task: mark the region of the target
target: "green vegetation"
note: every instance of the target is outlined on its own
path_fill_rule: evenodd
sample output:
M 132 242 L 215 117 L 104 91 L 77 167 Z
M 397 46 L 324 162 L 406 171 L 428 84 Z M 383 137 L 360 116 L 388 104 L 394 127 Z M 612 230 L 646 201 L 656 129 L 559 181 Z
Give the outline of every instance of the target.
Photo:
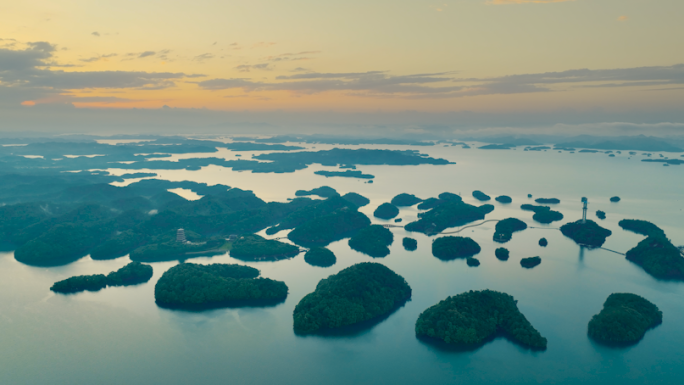
M 343 199 L 357 206 L 358 207 L 362 207 L 370 203 L 369 199 L 359 194 L 352 192 L 351 192 L 342 196 Z
M 325 246 L 332 242 L 352 235 L 359 230 L 370 225 L 370 219 L 363 214 L 346 206 L 330 214 L 315 218 L 304 223 L 298 226 L 288 234 L 288 239 L 299 245 L 306 247 L 319 246 Z
M 405 207 L 412 206 L 423 201 L 423 200 L 419 198 L 414 195 L 405 193 L 401 193 L 393 198 L 392 197 L 391 204 L 401 207 Z
M 290 258 L 296 256 L 300 251 L 298 247 L 293 245 L 275 240 L 269 240 L 255 234 L 240 236 L 233 244 L 229 255 L 234 258 L 246 261 L 261 261 L 266 260 L 271 261 Z
M 479 149 L 492 150 L 509 150 L 516 147 L 516 145 L 514 144 L 490 144 L 479 147 Z
M 414 239 L 409 237 L 404 237 L 402 240 L 402 244 L 405 249 L 409 251 L 413 251 L 417 249 L 417 240 Z
M 295 307 L 293 315 L 295 332 L 299 334 L 310 334 L 352 325 L 371 320 L 388 314 L 411 298 L 411 289 L 405 279 L 383 265 L 375 263 L 359 263 L 343 270 L 338 273 L 320 281 L 316 287 L 315 291 L 305 296 Z
M 395 217 L 399 214 L 399 209 L 394 205 L 390 203 L 383 203 L 374 211 L 373 215 L 378 218 L 387 220 L 391 219 Z
M 102 274 L 79 276 L 75 276 L 55 283 L 50 289 L 52 291 L 65 294 L 83 291 L 98 291 L 108 286 L 126 286 L 139 284 L 149 281 L 153 274 L 153 270 L 151 266 L 142 264 L 138 262 L 132 262 L 116 271 L 110 273 L 106 276 Z
M 540 204 L 559 204 L 560 202 L 560 200 L 556 198 L 538 198 L 534 201 Z
M 502 332 L 510 339 L 515 342 L 534 349 L 546 349 L 547 342 L 518 309 L 516 300 L 508 294 L 489 290 L 482 291 L 471 291 L 449 297 L 421 313 L 416 323 L 415 329 L 417 336 L 435 338 L 450 344 L 464 346 L 475 346 L 480 345 L 495 337 L 497 333 Z
M 361 171 L 354 171 L 350 170 L 342 171 L 321 171 L 317 171 L 313 174 L 329 177 L 344 177 L 351 178 L 368 179 L 372 179 L 376 176 L 369 174 L 365 174 Z
M 109 273 L 106 278 L 107 278 L 107 286 L 128 286 L 143 283 L 149 281 L 153 275 L 153 268 L 149 265 L 143 264 L 139 262 L 131 262 L 117 271 Z
M 474 190 L 472 194 L 475 198 L 481 201 L 488 201 L 492 198 L 491 197 L 484 193 L 478 190 Z
M 259 271 L 252 267 L 230 264 L 221 264 L 201 265 L 189 263 L 182 263 L 173 267 L 164 273 L 155 286 L 155 299 L 158 305 L 166 307 L 187 308 L 205 308 L 240 305 L 246 304 L 255 305 L 274 304 L 284 300 L 288 293 L 288 288 L 284 282 L 259 277 Z
M 602 220 L 606 219 L 606 214 L 605 212 L 601 210 L 597 210 L 596 212 L 596 216 L 600 219 Z
M 614 202 L 615 203 L 620 201 L 621 199 L 620 197 L 616 196 L 610 198 L 610 202 Z
M 502 248 L 498 248 L 495 250 L 495 254 L 496 258 L 502 261 L 505 261 L 509 259 L 509 250 L 505 248 L 501 247 Z
M 678 248 L 671 243 L 665 236 L 654 235 L 648 237 L 640 242 L 637 246 L 629 250 L 626 254 L 626 258 L 632 262 L 640 266 L 648 273 L 654 277 L 662 279 L 669 279 L 684 280 L 684 260 Z
M 512 237 L 513 232 L 521 231 L 527 229 L 527 224 L 524 222 L 516 218 L 508 218 L 498 221 L 495 227 L 495 232 L 493 236 L 493 240 L 500 243 L 505 243 L 509 241 Z
M 454 200 L 445 202 L 426 212 L 418 214 L 419 220 L 408 224 L 404 227 L 408 231 L 422 232 L 429 235 L 441 232 L 447 228 L 463 225 L 470 222 L 482 219 L 489 213 L 494 210 L 494 206 L 487 204 L 478 207 Z
M 304 259 L 307 263 L 313 266 L 324 267 L 330 267 L 336 263 L 336 258 L 333 252 L 326 248 L 322 247 L 315 247 L 306 252 Z
M 631 231 L 642 235 L 649 236 L 665 237 L 664 231 L 654 224 L 650 222 L 641 220 L 627 219 L 622 220 L 617 224 L 625 230 Z
M 424 164 L 441 165 L 452 164 L 448 161 L 443 159 L 438 159 L 432 158 L 411 150 L 404 151 L 365 149 L 345 149 L 335 148 L 331 150 L 325 150 L 314 152 L 278 153 L 268 153 L 255 156 L 254 159 L 265 160 L 269 160 L 284 166 L 299 167 L 303 168 L 307 165 L 317 163 L 325 166 L 350 165 L 417 165 Z
M 186 258 L 188 254 L 205 255 L 211 254 L 218 251 L 225 242 L 222 240 L 215 240 L 207 242 L 197 243 L 183 243 L 172 240 L 167 242 L 149 243 L 144 246 L 137 248 L 130 252 L 129 256 L 131 260 L 142 262 L 156 262 L 176 260 Z
M 278 225 L 267 229 L 266 234 L 271 235 L 286 229 L 292 229 L 307 222 L 324 216 L 329 215 L 346 208 L 354 211 L 358 209 L 358 206 L 343 198 L 338 195 L 335 195 L 322 201 L 313 201 L 313 204 L 302 207 L 289 214 L 278 223 Z
M 444 203 L 443 201 L 437 198 L 431 197 L 421 202 L 417 207 L 420 210 L 428 210 L 434 208 L 438 206 L 442 203 Z
M 504 195 L 503 195 L 496 197 L 495 200 L 500 203 L 509 204 L 507 203 L 512 203 L 512 199 L 511 197 Z
M 349 246 L 353 249 L 375 258 L 384 257 L 390 254 L 388 246 L 392 244 L 394 238 L 392 232 L 388 229 L 380 225 L 372 225 L 358 231 L 348 242 Z
M 469 267 L 476 267 L 480 265 L 480 261 L 478 259 L 471 257 L 466 259 L 466 262 Z
M 540 223 L 547 224 L 551 223 L 555 221 L 559 221 L 563 219 L 562 213 L 555 211 L 551 210 L 549 206 L 538 206 L 527 204 L 523 204 L 521 207 L 522 210 L 530 211 L 534 211 L 533 219 Z
M 609 296 L 603 306 L 601 312 L 593 316 L 588 325 L 588 333 L 590 337 L 599 342 L 611 344 L 634 344 L 643 338 L 647 330 L 662 324 L 662 313 L 656 305 L 637 295 L 629 293 L 614 293 Z
M 128 230 L 109 239 L 92 249 L 90 253 L 91 258 L 95 260 L 101 260 L 114 259 L 125 255 L 149 241 L 148 237 L 133 230 Z
M 328 198 L 333 196 L 338 195 L 336 190 L 328 186 L 320 186 L 322 187 L 312 189 L 307 191 L 308 190 L 296 190 L 295 195 L 299 197 L 302 196 L 306 196 L 315 195 L 319 196 L 323 198 Z
M 587 219 L 585 224 L 581 222 L 583 221 L 579 220 L 575 222 L 564 224 L 560 229 L 563 235 L 572 239 L 577 243 L 581 245 L 585 245 L 595 247 L 601 247 L 605 242 L 606 238 L 613 233 L 609 230 L 601 227 L 595 222 Z
M 81 291 L 99 291 L 107 286 L 107 279 L 105 275 L 101 274 L 94 275 L 76 276 L 54 283 L 50 290 L 55 292 L 64 294 L 80 292 Z
M 442 260 L 452 260 L 458 258 L 467 258 L 477 254 L 481 251 L 481 247 L 473 239 L 466 237 L 461 237 L 448 236 L 444 237 L 440 237 L 433 241 L 432 246 L 432 255 Z
M 533 257 L 525 258 L 521 259 L 520 263 L 522 267 L 529 269 L 533 268 L 541 263 L 541 258 L 538 256 Z
M 540 247 L 546 247 L 548 244 L 548 242 L 546 238 L 541 238 L 538 242 Z

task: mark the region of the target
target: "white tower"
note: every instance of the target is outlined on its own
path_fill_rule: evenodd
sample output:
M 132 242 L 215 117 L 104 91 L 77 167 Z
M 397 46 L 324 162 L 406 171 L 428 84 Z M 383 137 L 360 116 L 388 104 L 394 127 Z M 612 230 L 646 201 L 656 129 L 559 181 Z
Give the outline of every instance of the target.
M 184 234 L 184 229 L 178 229 L 177 232 L 177 237 L 176 241 L 181 243 L 185 243 L 186 241 L 185 232 Z
M 588 206 L 588 200 L 586 197 L 582 197 L 581 200 L 582 203 L 583 201 L 583 211 L 582 224 L 585 224 L 586 222 L 586 217 Z

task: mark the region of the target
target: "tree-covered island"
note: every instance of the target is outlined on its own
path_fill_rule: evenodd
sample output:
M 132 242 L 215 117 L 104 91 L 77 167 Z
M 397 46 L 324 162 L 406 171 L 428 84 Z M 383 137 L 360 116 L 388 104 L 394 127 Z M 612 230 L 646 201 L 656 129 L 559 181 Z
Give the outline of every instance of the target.
M 329 214 L 312 219 L 294 228 L 288 235 L 288 239 L 297 244 L 306 247 L 325 246 L 334 241 L 351 236 L 361 229 L 370 225 L 370 219 L 363 214 L 356 210 L 356 208 L 343 207 Z
M 555 221 L 559 221 L 563 219 L 563 214 L 559 212 L 552 210 L 547 206 L 539 206 L 527 204 L 524 204 L 520 206 L 522 210 L 530 211 L 534 212 L 533 219 L 540 223 L 547 224 L 551 223 Z
M 240 237 L 233 242 L 230 252 L 230 256 L 234 258 L 246 261 L 270 261 L 291 258 L 297 255 L 300 251 L 299 247 L 286 243 L 275 240 L 269 240 L 255 234 L 248 234 Z
M 512 203 L 512 199 L 510 196 L 502 195 L 501 196 L 497 196 L 495 199 L 497 202 L 506 204 L 511 203 Z
M 470 257 L 466 259 L 466 264 L 470 267 L 476 267 L 480 266 L 480 261 L 477 259 L 473 257 Z
M 510 254 L 508 249 L 502 247 L 495 249 L 495 254 L 496 258 L 502 261 L 505 261 L 509 259 L 509 256 Z
M 405 207 L 412 206 L 423 201 L 423 200 L 419 198 L 414 195 L 405 193 L 401 193 L 393 198 L 390 203 L 396 206 L 401 207 Z
M 641 340 L 649 329 L 656 327 L 662 323 L 662 313 L 657 306 L 640 296 L 629 293 L 614 293 L 608 297 L 599 313 L 593 316 L 588 325 L 588 335 L 593 339 L 599 342 L 611 345 L 625 345 L 634 344 Z
M 285 300 L 288 293 L 288 288 L 284 282 L 263 278 L 258 278 L 260 274 L 257 269 L 246 266 L 230 264 L 219 264 L 203 265 L 188 263 L 181 263 L 166 271 L 155 285 L 155 300 L 158 305 L 164 307 L 187 309 L 197 309 L 249 305 L 258 306 L 271 305 Z
M 399 209 L 394 205 L 390 203 L 384 203 L 377 207 L 373 214 L 374 216 L 378 218 L 387 220 L 391 219 L 395 217 L 399 214 Z
M 333 196 L 338 195 L 336 190 L 328 186 L 323 186 L 309 190 L 297 190 L 294 195 L 299 197 L 303 196 L 307 196 L 316 195 L 322 198 L 328 198 Z
M 613 233 L 609 230 L 601 227 L 595 222 L 591 220 L 587 220 L 584 224 L 580 219 L 578 221 L 565 224 L 560 228 L 563 235 L 574 240 L 577 244 L 595 247 L 601 247 L 605 242 L 606 238 Z
M 376 263 L 359 263 L 343 270 L 338 273 L 320 281 L 316 287 L 315 291 L 305 296 L 296 306 L 293 313 L 294 323 L 294 331 L 298 334 L 309 334 L 323 332 L 372 320 L 388 314 L 398 307 L 404 304 L 411 296 L 411 289 L 405 279 L 383 265 Z
M 305 253 L 304 260 L 310 265 L 320 267 L 330 267 L 336 263 L 336 258 L 333 252 L 326 248 L 322 247 L 314 247 L 309 250 Z
M 560 202 L 560 200 L 556 198 L 539 198 L 535 199 L 535 202 L 541 204 L 559 204 Z
M 475 198 L 480 201 L 488 201 L 492 198 L 490 196 L 486 194 L 479 190 L 475 190 L 472 194 L 474 198 Z
M 410 251 L 415 251 L 417 248 L 417 240 L 414 239 L 409 237 L 404 237 L 402 240 L 402 244 L 405 250 Z
M 481 247 L 473 239 L 465 237 L 446 236 L 435 239 L 432 244 L 432 255 L 442 260 L 451 260 L 459 258 L 466 258 L 471 257 L 477 254 L 481 251 Z
M 521 231 L 527 229 L 527 224 L 524 222 L 516 218 L 508 218 L 498 221 L 495 227 L 495 232 L 493 236 L 493 239 L 495 242 L 504 243 L 508 242 L 512 237 L 513 232 Z
M 599 219 L 604 220 L 606 219 L 606 214 L 605 212 L 601 210 L 597 210 L 596 213 L 596 215 Z
M 679 249 L 675 246 L 664 236 L 649 236 L 645 239 L 639 242 L 637 246 L 627 251 L 626 258 L 630 261 L 642 267 L 648 273 L 654 277 L 661 279 L 665 279 L 684 280 L 684 258 Z
M 538 255 L 534 257 L 530 257 L 521 259 L 520 263 L 522 267 L 527 268 L 525 269 L 530 269 L 535 267 L 541 263 L 541 259 Z
M 500 333 L 517 343 L 533 349 L 545 350 L 547 346 L 547 340 L 536 330 L 519 310 L 515 299 L 507 294 L 489 290 L 471 291 L 449 297 L 421 313 L 416 323 L 415 329 L 417 337 L 427 337 L 437 339 L 453 345 L 469 347 L 482 345 Z
M 476 220 L 484 219 L 486 214 L 494 210 L 494 206 L 487 204 L 478 207 L 467 204 L 461 201 L 451 200 L 445 202 L 426 212 L 418 214 L 419 219 L 406 225 L 405 228 L 408 231 L 422 232 L 428 235 L 439 233 L 450 227 L 460 226 Z
M 388 247 L 393 243 L 393 235 L 390 230 L 380 225 L 372 225 L 358 231 L 348 242 L 349 246 L 353 249 L 375 258 L 385 257 L 391 253 Z
M 153 274 L 153 268 L 148 265 L 142 264 L 138 262 L 132 262 L 116 271 L 112 272 L 105 276 L 104 274 L 76 276 L 54 283 L 50 290 L 64 294 L 85 291 L 98 291 L 108 286 L 126 286 L 140 284 L 149 281 Z
M 330 171 L 323 170 L 314 172 L 314 174 L 323 176 L 328 177 L 344 177 L 349 178 L 368 179 L 372 179 L 376 176 L 369 174 L 365 174 L 361 171 L 356 170 L 334 171 Z
M 664 231 L 656 225 L 650 222 L 642 220 L 628 219 L 623 220 L 619 221 L 618 225 L 625 230 L 627 230 L 639 234 L 647 236 L 654 236 L 665 237 Z

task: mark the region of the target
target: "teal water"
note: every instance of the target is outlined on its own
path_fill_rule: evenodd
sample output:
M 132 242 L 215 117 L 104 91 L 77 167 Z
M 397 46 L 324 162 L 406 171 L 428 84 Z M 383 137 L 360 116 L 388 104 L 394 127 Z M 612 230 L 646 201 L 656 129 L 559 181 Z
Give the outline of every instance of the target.
M 512 257 L 505 263 L 494 258 L 493 223 L 466 230 L 460 235 L 473 237 L 482 247 L 480 268 L 469 268 L 463 260 L 443 262 L 430 255 L 431 238 L 415 233 L 419 249 L 411 253 L 402 249 L 403 229 L 393 229 L 395 240 L 388 257 L 376 259 L 407 279 L 413 290 L 412 300 L 379 324 L 350 336 L 298 337 L 292 332 L 292 311 L 299 300 L 314 289 L 318 281 L 353 264 L 373 259 L 349 249 L 345 239 L 330 246 L 337 256 L 337 264 L 327 269 L 308 266 L 301 255 L 286 261 L 246 263 L 261 270 L 263 276 L 285 281 L 291 290 L 286 301 L 272 308 L 221 309 L 196 313 L 161 309 L 154 304 L 154 282 L 176 262 L 154 263 L 154 277 L 146 284 L 64 296 L 48 291 L 52 283 L 72 275 L 106 273 L 129 263 L 128 257 L 110 261 L 94 261 L 87 257 L 67 266 L 51 268 L 28 267 L 15 261 L 11 252 L 0 254 L 0 384 L 273 384 L 435 384 L 442 383 L 485 384 L 679 384 L 684 374 L 684 283 L 658 281 L 620 255 L 603 250 L 583 250 L 553 228 L 581 217 L 579 197 L 590 197 L 590 217 L 614 232 L 604 246 L 625 253 L 643 237 L 621 230 L 617 224 L 621 218 L 647 219 L 662 227 L 676 245 L 684 244 L 684 167 L 641 163 L 636 157 L 540 152 L 464 150 L 453 147 L 418 148 L 422 151 L 458 162 L 448 166 L 361 166 L 357 169 L 377 176 L 373 185 L 346 178 L 326 178 L 312 174 L 327 167 L 313 167 L 290 174 L 243 174 L 212 166 L 198 171 L 159 171 L 160 177 L 223 184 L 252 190 L 264 200 L 284 200 L 295 195 L 293 191 L 328 185 L 343 193 L 355 191 L 373 200 L 363 211 L 370 216 L 375 207 L 404 191 L 425 198 L 447 191 L 462 194 L 467 202 L 476 203 L 470 194 L 476 188 L 492 196 L 507 194 L 515 201 L 509 205 L 498 204 L 487 219 L 519 218 L 536 227 L 515 234 L 507 245 Z M 454 352 L 418 341 L 414 333 L 415 320 L 423 310 L 450 295 L 487 288 L 506 292 L 517 298 L 519 308 L 549 342 L 547 352 L 531 352 L 501 337 L 472 352 Z M 663 324 L 647 333 L 641 343 L 621 350 L 594 344 L 586 335 L 587 321 L 600 310 L 607 296 L 614 292 L 632 292 L 653 301 L 664 313 Z M 531 213 L 519 210 L 520 203 L 530 203 L 528 192 L 537 197 L 557 197 L 563 202 L 555 206 L 566 218 L 549 226 L 534 224 Z M 522 269 L 520 258 L 541 255 L 543 264 L 531 270 Z M 197 263 L 243 263 L 224 255 L 191 260 Z M 405 223 L 415 218 L 417 210 L 411 207 L 400 212 Z M 606 221 L 597 221 L 593 214 L 599 208 L 608 214 Z M 550 245 L 542 249 L 536 242 L 544 236 Z M 616 205 L 607 200 L 613 194 L 623 197 Z

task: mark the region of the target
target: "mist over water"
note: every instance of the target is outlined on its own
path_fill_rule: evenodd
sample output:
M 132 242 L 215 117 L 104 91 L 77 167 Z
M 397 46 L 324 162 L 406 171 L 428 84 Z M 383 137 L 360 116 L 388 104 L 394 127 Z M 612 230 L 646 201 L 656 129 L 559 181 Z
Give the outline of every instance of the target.
M 252 191 L 265 201 L 284 201 L 298 190 L 328 185 L 341 193 L 356 192 L 369 198 L 372 203 L 360 209 L 376 223 L 393 223 L 372 217 L 373 210 L 402 191 L 424 199 L 445 192 L 459 193 L 467 203 L 480 205 L 470 194 L 478 189 L 493 197 L 506 194 L 514 198 L 511 204 L 492 203 L 496 208 L 486 219 L 517 217 L 533 227 L 515 234 L 505 246 L 512 254 L 506 263 L 495 259 L 494 222 L 462 231 L 459 235 L 471 237 L 481 245 L 480 267 L 470 269 L 463 260 L 443 262 L 430 254 L 431 237 L 393 227 L 394 239 L 390 255 L 376 260 L 348 248 L 346 239 L 329 245 L 338 262 L 328 269 L 305 264 L 302 254 L 290 260 L 245 263 L 224 255 L 191 259 L 195 263 L 240 263 L 258 268 L 264 277 L 285 281 L 290 290 L 286 302 L 272 307 L 227 309 L 193 312 L 161 309 L 154 302 L 154 284 L 175 262 L 153 263 L 154 277 L 146 284 L 59 296 L 48 290 L 54 282 L 74 275 L 108 273 L 130 262 L 128 257 L 107 261 L 92 261 L 88 256 L 66 266 L 47 268 L 30 267 L 16 262 L 11 251 L 0 255 L 0 384 L 94 384 L 99 383 L 238 384 L 440 384 L 450 382 L 473 384 L 509 383 L 602 384 L 677 384 L 684 374 L 684 308 L 681 301 L 684 283 L 656 280 L 623 256 L 600 249 L 582 249 L 555 229 L 581 217 L 580 197 L 589 197 L 589 217 L 613 232 L 603 247 L 625 253 L 644 237 L 621 229 L 616 223 L 625 218 L 644 219 L 659 225 L 676 246 L 684 244 L 684 203 L 682 166 L 663 167 L 658 164 L 640 162 L 640 156 L 551 152 L 493 151 L 438 146 L 415 148 L 421 152 L 457 163 L 443 166 L 360 166 L 356 169 L 375 176 L 373 185 L 353 178 L 326 178 L 312 173 L 337 168 L 314 165 L 294 173 L 272 174 L 237 172 L 213 165 L 197 171 L 152 169 L 161 179 L 219 183 Z M 296 304 L 324 278 L 354 264 L 371 260 L 382 263 L 404 277 L 413 288 L 412 300 L 378 324 L 349 336 L 296 336 L 292 329 L 292 312 Z M 414 325 L 419 313 L 450 295 L 483 288 L 502 291 L 514 296 L 522 313 L 548 341 L 548 351 L 532 352 L 500 337 L 473 351 L 449 351 L 416 339 Z M 639 344 L 619 350 L 595 344 L 587 336 L 587 321 L 599 312 L 608 294 L 625 291 L 643 296 L 663 310 L 663 324 L 649 331 Z M 547 226 L 533 222 L 531 212 L 519 210 L 520 205 L 542 197 L 562 200 L 552 208 L 563 213 L 565 219 Z M 308 149 L 355 148 L 415 149 L 407 146 L 345 146 L 305 145 Z M 166 160 L 207 156 L 234 158 L 235 152 L 174 155 Z M 520 258 L 541 256 L 542 264 L 530 270 L 520 267 Z M 405 235 L 419 240 L 416 252 L 405 251 L 400 242 Z M 417 208 L 401 208 L 402 225 L 416 219 Z M 599 222 L 594 211 L 605 210 L 608 219 Z M 109 169 L 113 173 L 144 172 L 148 170 Z M 542 236 L 550 241 L 546 249 L 537 245 Z M 268 237 L 263 231 L 258 234 L 269 238 L 285 236 L 285 231 Z M 615 194 L 623 199 L 617 204 L 608 201 Z M 251 152 L 241 155 L 249 160 Z

